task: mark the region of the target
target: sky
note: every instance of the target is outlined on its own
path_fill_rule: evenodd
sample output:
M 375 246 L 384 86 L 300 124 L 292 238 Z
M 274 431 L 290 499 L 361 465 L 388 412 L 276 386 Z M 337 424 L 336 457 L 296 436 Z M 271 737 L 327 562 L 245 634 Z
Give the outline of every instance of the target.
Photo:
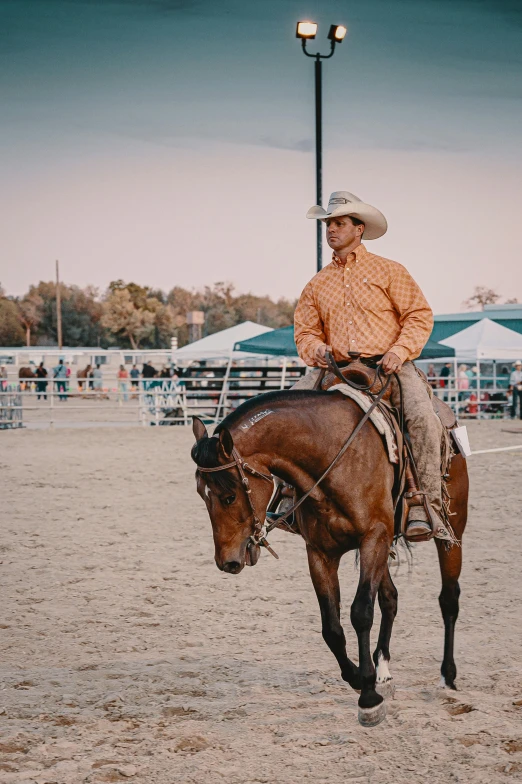
M 404 263 L 423 288 L 435 312 L 457 311 L 476 285 L 489 285 L 505 297 L 522 297 L 522 270 L 519 228 L 522 202 L 522 7 L 519 0 L 369 0 L 356 4 L 338 0 L 107 0 L 0 0 L 0 207 L 4 225 L 0 234 L 0 283 L 11 294 L 22 294 L 31 283 L 51 279 L 57 257 L 65 282 L 104 288 L 117 277 L 168 290 L 175 285 L 194 288 L 230 280 L 240 292 L 294 298 L 315 272 L 315 224 L 304 216 L 315 200 L 313 60 L 304 57 L 294 33 L 298 18 L 319 22 L 318 37 L 309 50 L 327 52 L 329 24 L 345 24 L 350 32 L 323 69 L 324 194 L 347 189 L 382 210 L 390 228 L 384 238 L 366 243 L 369 250 Z

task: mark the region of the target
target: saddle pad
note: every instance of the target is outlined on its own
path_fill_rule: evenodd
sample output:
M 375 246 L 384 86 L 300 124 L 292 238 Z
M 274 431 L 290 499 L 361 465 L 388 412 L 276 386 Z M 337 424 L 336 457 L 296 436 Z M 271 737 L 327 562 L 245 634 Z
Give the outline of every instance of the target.
M 398 455 L 396 439 L 392 429 L 385 417 L 377 407 L 370 416 L 371 421 L 379 433 L 384 437 L 387 449 L 389 459 L 391 463 L 398 463 Z M 366 393 L 348 386 L 339 384 L 329 388 L 328 392 L 339 392 L 355 401 L 366 414 L 373 401 Z

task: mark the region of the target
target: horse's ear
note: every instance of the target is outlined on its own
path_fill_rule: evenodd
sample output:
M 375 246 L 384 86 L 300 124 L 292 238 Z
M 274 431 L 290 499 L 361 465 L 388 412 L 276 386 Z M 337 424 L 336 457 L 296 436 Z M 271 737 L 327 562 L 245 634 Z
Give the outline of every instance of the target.
M 224 429 L 219 432 L 219 441 L 221 449 L 224 454 L 226 458 L 230 458 L 234 447 L 233 440 L 229 430 Z
M 197 441 L 204 437 L 208 437 L 208 432 L 206 427 L 202 420 L 198 416 L 193 416 L 193 433 Z

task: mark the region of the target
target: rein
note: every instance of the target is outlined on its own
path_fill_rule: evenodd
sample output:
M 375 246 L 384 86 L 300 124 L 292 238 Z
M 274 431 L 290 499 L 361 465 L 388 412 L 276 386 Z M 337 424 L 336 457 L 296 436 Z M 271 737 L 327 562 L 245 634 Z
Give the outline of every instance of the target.
M 269 482 L 273 484 L 273 479 L 271 475 L 261 473 L 248 464 L 241 456 L 235 446 L 232 450 L 232 462 L 209 468 L 197 466 L 198 472 L 209 473 L 237 468 L 243 485 L 245 489 L 254 524 L 254 533 L 249 539 L 254 545 L 263 546 L 278 560 L 278 555 L 270 546 L 265 537 L 282 521 L 288 526 L 287 520 L 304 502 L 321 483 L 338 463 L 379 404 L 388 389 L 391 379 L 391 374 L 387 377 L 381 389 L 377 395 L 373 395 L 369 391 L 381 376 L 381 368 L 376 368 L 374 381 L 368 385 L 359 385 L 345 378 L 342 374 L 333 356 L 328 351 L 325 356 L 330 371 L 343 383 L 359 390 L 368 392 L 373 397 L 373 402 L 322 475 L 304 495 L 285 513 L 267 523 L 262 523 L 257 515 L 251 496 L 250 484 L 245 472 Z

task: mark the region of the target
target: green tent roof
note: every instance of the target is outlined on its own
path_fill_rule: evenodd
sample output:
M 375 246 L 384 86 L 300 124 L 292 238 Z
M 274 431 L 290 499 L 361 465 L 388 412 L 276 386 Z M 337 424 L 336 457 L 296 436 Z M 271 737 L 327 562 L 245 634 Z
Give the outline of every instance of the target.
M 239 342 L 234 345 L 234 350 L 255 353 L 282 356 L 297 356 L 297 351 L 294 339 L 294 330 L 293 325 L 265 333 L 250 339 Z M 433 359 L 445 357 L 454 356 L 454 350 L 448 347 L 439 344 L 432 340 L 429 340 L 424 349 L 420 357 L 422 359 Z
M 297 351 L 294 339 L 294 330 L 293 326 L 288 326 L 239 342 L 234 345 L 234 350 L 255 353 L 285 356 L 297 356 Z
M 436 341 L 440 341 L 452 336 L 484 318 L 488 318 L 505 327 L 522 334 L 522 304 L 486 305 L 482 311 L 469 311 L 465 312 L 434 315 L 434 327 L 430 338 Z
M 455 351 L 451 348 L 443 345 L 430 338 L 424 347 L 419 358 L 420 359 L 435 359 L 455 356 Z

